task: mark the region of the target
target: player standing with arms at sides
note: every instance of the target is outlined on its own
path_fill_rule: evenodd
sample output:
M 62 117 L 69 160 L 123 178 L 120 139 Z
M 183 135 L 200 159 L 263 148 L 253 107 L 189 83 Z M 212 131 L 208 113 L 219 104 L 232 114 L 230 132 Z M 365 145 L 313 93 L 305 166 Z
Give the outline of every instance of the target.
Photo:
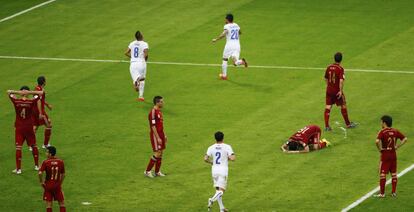
M 153 156 L 150 159 L 145 172 L 144 171 L 144 175 L 150 178 L 156 177 L 158 176 L 163 177 L 165 176 L 160 170 L 162 159 L 163 152 L 166 147 L 167 137 L 164 132 L 163 125 L 163 115 L 161 111 L 164 104 L 163 97 L 159 96 L 154 96 L 153 101 L 154 106 L 151 110 L 148 117 L 150 128 L 150 138 L 153 152 Z M 153 176 L 151 171 L 155 164 L 155 173 Z
M 219 40 L 225 37 L 226 37 L 226 44 L 223 53 L 222 69 L 222 73 L 220 74 L 220 78 L 223 80 L 227 80 L 227 63 L 229 58 L 231 57 L 233 61 L 233 65 L 236 66 L 245 65 L 243 66 L 248 67 L 248 65 L 245 59 L 246 58 L 239 59 L 240 55 L 240 49 L 241 51 L 239 37 L 241 35 L 241 31 L 239 26 L 235 23 L 233 23 L 233 15 L 231 14 L 227 14 L 225 20 L 224 31 L 216 38 L 212 39 L 213 44 L 214 43 Z
M 60 212 L 67 212 L 64 203 L 64 195 L 62 189 L 62 184 L 65 177 L 65 169 L 63 160 L 59 159 L 60 158 L 55 157 L 56 153 L 56 148 L 52 146 L 48 146 L 46 150 L 47 159 L 43 161 L 42 165 L 38 173 L 40 183 L 43 189 L 44 189 L 43 200 L 46 201 L 46 212 L 52 212 L 52 206 L 53 200 L 58 201 L 60 208 Z M 43 182 L 43 173 L 46 172 L 46 178 Z
M 126 50 L 125 55 L 130 58 L 130 72 L 135 90 L 139 93 L 138 101 L 144 101 L 144 90 L 146 73 L 146 69 L 147 65 L 146 62 L 148 59 L 148 51 L 149 47 L 147 43 L 143 40 L 144 38 L 141 32 L 137 31 L 135 35 L 136 40 L 131 42 Z
M 342 60 L 342 53 L 338 52 L 334 56 L 335 63 L 332 64 L 327 67 L 324 77 L 327 85 L 326 94 L 326 105 L 324 114 L 325 126 L 325 131 L 330 131 L 332 130 L 329 123 L 330 112 L 334 103 L 338 106 L 341 106 L 341 112 L 346 124 L 346 128 L 352 128 L 357 127 L 355 123 L 349 121 L 345 97 L 343 90 L 345 77 L 343 68 L 340 64 Z
M 219 203 L 220 211 L 223 212 L 228 211 L 224 206 L 222 199 L 222 197 L 226 189 L 227 184 L 228 172 L 228 161 L 235 161 L 235 154 L 231 146 L 224 143 L 224 134 L 220 131 L 215 133 L 215 137 L 216 143 L 210 146 L 207 151 L 204 157 L 204 161 L 212 165 L 212 175 L 214 186 L 216 189 L 216 193 L 212 197 L 208 199 L 208 210 L 210 211 L 213 203 L 216 201 Z
M 38 96 L 41 97 L 37 103 L 37 107 L 34 108 L 34 112 L 33 115 L 35 132 L 37 131 L 38 127 L 43 125 L 45 126 L 44 135 L 44 142 L 42 146 L 43 150 L 44 149 L 51 144 L 49 143 L 52 131 L 52 126 L 51 121 L 48 115 L 45 110 L 45 106 L 50 110 L 52 110 L 52 106 L 46 102 L 46 95 L 44 91 L 44 87 L 46 86 L 46 79 L 44 76 L 40 76 L 36 79 L 38 84 L 35 88 L 36 91 L 43 91 L 43 95 Z
M 39 98 L 38 95 L 42 95 L 44 91 L 30 91 L 29 86 L 22 86 L 20 90 L 21 91 L 7 90 L 8 95 L 14 106 L 16 114 L 15 123 L 15 134 L 16 156 L 16 169 L 11 172 L 18 174 L 22 173 L 21 169 L 22 147 L 26 139 L 28 144 L 32 149 L 33 159 L 34 157 L 35 170 L 38 170 L 38 149 L 36 145 L 36 137 L 33 128 L 34 128 L 32 116 L 33 110 L 37 106 L 37 102 Z M 35 95 L 31 100 L 27 97 L 28 95 Z M 21 98 L 16 98 L 15 94 L 21 95 Z
M 392 127 L 392 117 L 388 116 L 389 115 L 384 115 L 381 119 L 382 130 L 378 134 L 376 141 L 376 145 L 378 149 L 381 154 L 380 169 L 380 193 L 376 197 L 385 198 L 385 192 L 386 176 L 390 171 L 392 178 L 392 196 L 396 198 L 397 174 L 397 161 L 396 150 L 403 146 L 407 142 L 407 138 L 398 130 Z M 397 143 L 398 138 L 402 142 L 398 145 Z

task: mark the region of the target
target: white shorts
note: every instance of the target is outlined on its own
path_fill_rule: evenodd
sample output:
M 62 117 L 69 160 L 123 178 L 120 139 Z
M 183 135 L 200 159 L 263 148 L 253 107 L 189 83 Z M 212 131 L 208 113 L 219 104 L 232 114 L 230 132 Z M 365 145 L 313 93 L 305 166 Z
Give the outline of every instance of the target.
M 226 175 L 218 174 L 213 174 L 212 177 L 213 179 L 214 187 L 218 187 L 221 188 L 226 189 L 227 185 L 227 177 Z
M 146 63 L 142 62 L 132 62 L 130 65 L 130 72 L 133 83 L 135 83 L 136 82 L 138 78 L 145 78 L 146 74 Z
M 238 60 L 240 56 L 240 46 L 226 46 L 224 49 L 223 54 L 223 58 L 228 59 L 231 57 L 235 59 L 236 60 Z

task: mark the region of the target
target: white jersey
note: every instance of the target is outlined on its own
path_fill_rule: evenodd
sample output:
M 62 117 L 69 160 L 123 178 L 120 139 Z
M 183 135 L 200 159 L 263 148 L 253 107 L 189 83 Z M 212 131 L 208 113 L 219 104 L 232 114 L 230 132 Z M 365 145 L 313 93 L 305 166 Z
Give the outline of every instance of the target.
M 213 159 L 212 171 L 212 175 L 218 174 L 226 176 L 228 175 L 228 160 L 229 156 L 234 154 L 232 147 L 229 145 L 224 143 L 218 144 L 216 143 L 209 147 L 206 154 Z
M 240 27 L 235 23 L 231 23 L 224 25 L 224 30 L 227 30 L 226 39 L 226 47 L 240 48 L 240 43 L 239 39 L 240 33 Z
M 145 62 L 145 59 L 144 50 L 149 48 L 147 43 L 143 41 L 138 41 L 134 40 L 136 41 L 131 42 L 128 47 L 130 49 L 131 53 L 131 60 L 130 58 L 131 63 L 134 62 Z

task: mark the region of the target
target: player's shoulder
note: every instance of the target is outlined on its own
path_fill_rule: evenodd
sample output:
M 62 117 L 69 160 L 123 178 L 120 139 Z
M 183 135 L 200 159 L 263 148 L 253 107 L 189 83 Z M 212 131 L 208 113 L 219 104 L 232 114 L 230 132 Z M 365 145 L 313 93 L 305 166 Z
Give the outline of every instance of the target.
M 129 45 L 129 46 L 133 46 L 138 44 L 136 43 L 139 41 L 135 40 L 133 41 L 131 41 Z

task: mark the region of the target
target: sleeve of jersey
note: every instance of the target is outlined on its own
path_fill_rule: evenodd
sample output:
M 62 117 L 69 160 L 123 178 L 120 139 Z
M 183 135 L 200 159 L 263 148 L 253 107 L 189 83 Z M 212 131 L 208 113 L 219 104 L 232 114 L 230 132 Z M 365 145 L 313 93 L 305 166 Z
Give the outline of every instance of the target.
M 382 131 L 380 131 L 377 136 L 377 139 L 382 140 Z
M 45 171 L 46 166 L 45 162 L 42 162 L 42 164 L 39 170 L 39 174 L 40 174 Z
M 151 126 L 155 126 L 156 124 L 156 115 L 154 110 L 152 110 L 149 118 L 150 120 L 150 124 Z
M 149 49 L 149 47 L 148 43 L 145 43 L 143 47 L 143 49 Z
M 230 145 L 228 149 L 229 155 L 234 155 L 235 154 L 231 146 Z
M 64 174 L 65 172 L 65 167 L 63 162 L 62 160 L 61 169 L 61 173 Z

